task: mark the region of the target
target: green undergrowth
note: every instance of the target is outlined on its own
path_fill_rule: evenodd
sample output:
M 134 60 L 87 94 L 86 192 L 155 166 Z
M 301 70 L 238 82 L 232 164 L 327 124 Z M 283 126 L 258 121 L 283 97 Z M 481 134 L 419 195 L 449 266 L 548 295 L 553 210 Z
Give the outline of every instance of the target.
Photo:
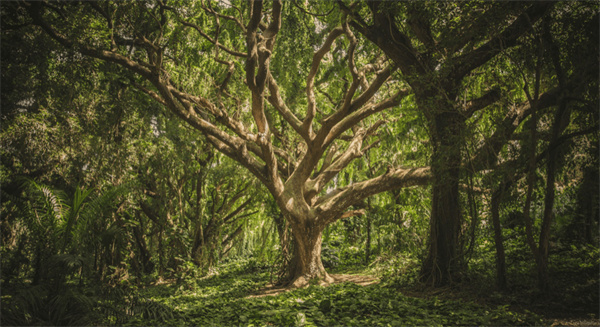
M 519 314 L 511 311 L 505 306 L 489 308 L 468 302 L 443 300 L 436 298 L 424 299 L 405 296 L 394 287 L 378 284 L 364 287 L 349 283 L 336 284 L 325 287 L 315 285 L 271 296 L 249 297 L 264 288 L 269 281 L 268 269 L 258 265 L 252 260 L 229 264 L 213 275 L 202 279 L 184 280 L 179 283 L 158 285 L 139 289 L 136 296 L 144 300 L 143 305 L 151 307 L 147 310 L 131 308 L 128 312 L 138 313 L 128 315 L 126 320 L 121 315 L 118 325 L 222 326 L 226 325 L 261 326 L 265 325 L 284 326 L 340 326 L 457 325 L 540 325 L 544 322 L 533 313 Z M 110 320 L 103 324 L 111 324 Z

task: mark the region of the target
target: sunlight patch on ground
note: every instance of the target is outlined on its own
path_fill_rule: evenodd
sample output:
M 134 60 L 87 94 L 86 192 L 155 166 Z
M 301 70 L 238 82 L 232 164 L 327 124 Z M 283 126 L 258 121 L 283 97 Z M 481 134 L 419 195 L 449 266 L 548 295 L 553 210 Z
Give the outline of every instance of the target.
M 376 284 L 380 281 L 373 276 L 363 275 L 339 274 L 329 274 L 334 280 L 334 284 L 337 284 L 347 282 L 353 283 L 362 286 L 366 286 Z M 268 296 L 275 296 L 295 289 L 292 287 L 284 287 L 278 286 L 268 283 L 266 287 L 245 298 L 252 298 Z

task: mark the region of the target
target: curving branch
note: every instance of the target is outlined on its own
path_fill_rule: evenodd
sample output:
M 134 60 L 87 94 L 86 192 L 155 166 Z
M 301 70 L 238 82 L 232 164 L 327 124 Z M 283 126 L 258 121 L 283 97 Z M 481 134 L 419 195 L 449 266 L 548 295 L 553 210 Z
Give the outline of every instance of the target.
M 377 73 L 373 81 L 369 86 L 365 88 L 365 91 L 361 94 L 353 101 L 343 106 L 330 116 L 324 121 L 324 125 L 328 126 L 332 126 L 338 123 L 345 117 L 358 109 L 362 107 L 369 102 L 386 81 L 387 81 L 394 69 L 394 68 L 388 66 Z
M 44 19 L 41 12 L 42 8 L 41 3 L 33 2 L 28 4 L 27 9 L 30 15 L 33 20 L 33 24 L 40 27 L 53 39 L 65 47 L 70 49 L 75 48 L 84 55 L 110 62 L 118 64 L 146 78 L 150 78 L 156 74 L 156 72 L 150 69 L 149 64 L 132 60 L 127 57 L 115 52 L 96 48 L 83 44 L 76 43 L 52 28 Z
M 306 117 L 302 123 L 302 134 L 306 134 L 310 140 L 313 138 L 314 131 L 313 133 L 312 123 L 316 113 L 316 103 L 314 89 L 314 80 L 321 62 L 325 54 L 329 52 L 334 41 L 343 33 L 343 29 L 341 27 L 337 27 L 330 32 L 321 48 L 314 53 L 312 62 L 309 73 L 307 77 L 306 90 L 308 105 Z
M 395 106 L 397 106 L 401 103 L 402 99 L 410 93 L 409 89 L 401 89 L 390 97 L 387 98 L 378 103 L 367 105 L 351 113 L 342 119 L 334 126 L 333 126 L 325 136 L 323 143 L 327 147 L 331 142 L 337 138 L 343 133 L 359 122 L 372 115 Z
M 161 104 L 166 106 L 166 102 L 155 92 L 139 84 L 134 81 L 131 81 L 131 84 L 136 88 L 142 92 L 148 95 L 154 100 Z
M 355 52 L 358 41 L 348 26 L 348 23 L 345 16 L 343 19 L 344 21 L 342 26 L 345 34 L 348 39 L 350 43 L 348 50 L 348 67 L 352 77 L 352 82 L 345 95 L 339 112 L 344 113 L 348 111 L 352 102 L 352 98 L 353 98 L 356 91 L 360 85 L 362 80 L 364 80 L 364 74 L 361 79 L 361 77 L 356 67 L 355 58 Z
M 205 98 L 190 95 L 179 90 L 171 84 L 168 79 L 160 76 L 160 70 L 148 68 L 149 64 L 137 62 L 115 52 L 91 47 L 86 45 L 78 44 L 53 29 L 43 18 L 40 7 L 34 3 L 29 5 L 28 9 L 35 24 L 41 27 L 45 32 L 62 45 L 69 48 L 75 47 L 82 54 L 102 60 L 116 63 L 123 67 L 140 75 L 152 83 L 159 93 L 157 93 L 139 85 L 135 86 L 140 90 L 168 108 L 179 117 L 195 128 L 201 131 L 217 149 L 239 162 L 247 168 L 270 188 L 274 190 L 273 185 L 264 174 L 264 166 L 247 153 L 246 141 L 253 141 L 251 134 L 247 133 L 241 123 L 232 119 Z M 222 124 L 235 132 L 239 136 L 231 136 L 203 118 L 198 117 L 193 104 L 205 110 L 216 118 Z M 262 152 L 254 150 L 255 154 L 261 157 Z M 160 60 L 155 67 L 159 68 Z M 269 158 L 264 161 L 269 162 Z
M 535 2 L 509 26 L 497 36 L 491 39 L 483 45 L 474 50 L 456 58 L 456 63 L 451 71 L 450 76 L 451 80 L 459 80 L 476 68 L 482 65 L 498 54 L 506 49 L 516 45 L 518 38 L 530 30 L 533 24 L 544 16 L 547 11 L 556 4 L 553 2 L 539 1 L 541 2 Z
M 178 90 L 172 86 L 167 86 L 168 90 L 176 96 L 185 107 L 190 106 L 186 111 L 196 113 L 191 107 L 192 103 L 197 105 L 211 113 L 217 122 L 221 123 L 225 127 L 235 133 L 240 138 L 235 142 L 246 142 L 246 148 L 264 161 L 270 160 L 271 165 L 268 166 L 275 168 L 280 172 L 285 174 L 288 170 L 288 166 L 273 158 L 275 155 L 287 161 L 288 163 L 292 161 L 287 153 L 283 150 L 276 147 L 269 143 L 267 153 L 271 157 L 266 159 L 263 150 L 259 144 L 260 134 L 258 137 L 248 132 L 243 124 L 240 121 L 230 118 L 225 111 L 220 110 L 206 99 L 201 97 L 191 95 Z M 234 141 L 229 141 L 228 134 L 222 134 L 226 144 Z
M 230 49 L 219 43 L 214 39 L 212 38 L 207 34 L 197 25 L 193 23 L 182 20 L 180 20 L 180 23 L 185 26 L 190 27 L 197 31 L 200 35 L 210 42 L 212 43 L 219 48 L 234 56 L 244 58 L 248 56 L 248 55 L 249 54 L 238 51 Z
M 300 10 L 305 14 L 315 17 L 325 17 L 329 15 L 332 12 L 335 7 L 333 7 L 327 12 L 323 14 L 320 14 L 312 13 L 308 11 L 299 5 L 297 0 L 293 0 L 291 1 L 294 6 Z
M 281 96 L 278 85 L 272 75 L 269 73 L 267 80 L 267 85 L 269 89 L 269 95 L 267 99 L 271 105 L 275 108 L 286 121 L 298 134 L 302 136 L 304 140 L 308 142 L 309 140 L 308 134 L 304 132 L 301 126 L 302 122 L 297 117 L 287 106 Z
M 434 50 L 436 47 L 436 43 L 433 37 L 431 30 L 431 24 L 428 20 L 429 17 L 424 17 L 426 13 L 415 8 L 412 8 L 409 12 L 407 23 L 419 41 L 425 45 L 428 50 Z
M 205 5 L 204 0 L 201 0 L 201 7 L 207 12 L 212 14 L 216 17 L 226 19 L 232 21 L 245 33 L 246 28 L 245 27 L 243 23 L 243 19 L 241 15 L 241 11 L 236 7 L 232 5 L 240 14 L 239 18 L 229 15 L 222 14 Z
M 271 55 L 274 47 L 276 36 L 281 26 L 281 14 L 282 4 L 280 0 L 274 0 L 271 15 L 271 20 L 268 26 L 263 30 L 261 35 L 258 30 L 262 16 L 262 11 L 263 1 L 256 1 L 251 3 L 251 18 L 247 26 L 246 41 L 249 54 L 246 61 L 246 82 L 251 91 L 252 95 L 251 110 L 258 129 L 257 142 L 261 149 L 262 154 L 261 158 L 266 162 L 269 179 L 275 194 L 280 194 L 284 187 L 278 169 L 279 166 L 271 140 L 271 136 L 267 119 L 264 110 L 264 95 L 268 77 L 270 76 L 269 68 Z
M 510 139 L 512 135 L 517 128 L 532 112 L 531 102 L 528 101 L 514 106 L 509 110 L 492 135 L 486 140 L 484 144 L 474 152 L 478 154 L 466 165 L 475 171 L 488 169 L 494 166 L 501 150 Z M 542 94 L 536 102 L 536 110 L 544 109 L 556 105 L 559 99 L 559 88 L 554 88 Z
M 326 165 L 314 178 L 310 179 L 306 182 L 304 191 L 307 202 L 311 203 L 314 196 L 323 190 L 324 186 L 329 182 L 354 160 L 363 156 L 367 151 L 379 142 L 373 142 L 365 147 L 363 146 L 367 138 L 373 135 L 376 131 L 384 122 L 382 119 L 368 129 L 359 128 L 344 152 L 334 159 L 328 159 L 332 162 Z M 334 151 L 330 151 L 327 157 L 333 157 Z
M 261 164 L 251 156 L 248 153 L 247 148 L 243 144 L 238 148 L 232 147 L 226 144 L 219 139 L 211 135 L 206 135 L 207 139 L 215 149 L 243 165 L 247 169 L 267 187 L 271 193 L 276 192 L 271 185 L 265 171 L 265 166 Z
M 500 90 L 498 88 L 494 88 L 479 98 L 473 99 L 465 103 L 463 110 L 463 114 L 466 120 L 472 117 L 474 113 L 485 108 L 490 105 L 500 100 L 501 96 Z
M 360 203 L 366 198 L 375 194 L 397 188 L 429 184 L 431 180 L 431 171 L 429 167 L 411 168 L 399 168 L 391 168 L 382 175 L 342 188 L 337 189 L 317 199 L 315 203 L 315 210 L 319 216 L 322 216 L 325 223 L 331 223 L 340 218 L 345 210 L 350 206 Z

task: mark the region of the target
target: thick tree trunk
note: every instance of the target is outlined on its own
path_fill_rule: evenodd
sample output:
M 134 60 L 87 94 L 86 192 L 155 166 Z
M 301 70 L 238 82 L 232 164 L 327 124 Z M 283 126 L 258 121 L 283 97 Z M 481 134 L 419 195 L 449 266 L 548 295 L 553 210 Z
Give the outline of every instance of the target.
M 441 286 L 446 284 L 451 281 L 454 273 L 458 270 L 459 264 L 458 260 L 459 248 L 460 207 L 458 201 L 458 183 L 447 178 L 447 183 L 436 183 L 433 187 L 433 196 L 430 226 L 430 236 L 428 254 L 423 266 L 422 275 L 422 280 L 429 284 L 436 286 Z
M 295 287 L 303 287 L 313 280 L 317 280 L 319 284 L 328 284 L 333 282 L 333 278 L 328 275 L 322 263 L 321 258 L 322 232 L 325 226 L 318 225 L 311 221 L 305 221 L 298 224 L 292 223 L 293 245 L 293 255 L 289 265 L 288 275 L 289 279 L 289 285 Z
M 434 145 L 431 164 L 433 177 L 432 198 L 432 207 L 430 221 L 429 246 L 427 257 L 424 262 L 420 278 L 426 283 L 437 287 L 449 283 L 460 269 L 460 258 L 461 251 L 459 242 L 461 218 L 461 214 L 459 198 L 459 169 L 461 161 L 460 142 L 459 134 L 461 121 L 457 114 L 445 113 L 437 116 L 435 122 Z

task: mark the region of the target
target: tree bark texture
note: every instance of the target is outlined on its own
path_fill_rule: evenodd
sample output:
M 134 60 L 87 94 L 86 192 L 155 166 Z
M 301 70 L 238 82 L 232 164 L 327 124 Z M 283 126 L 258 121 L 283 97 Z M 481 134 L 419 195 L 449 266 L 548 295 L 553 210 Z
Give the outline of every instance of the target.
M 324 267 L 321 258 L 322 232 L 325 226 L 322 224 L 316 224 L 310 220 L 306 220 L 302 223 L 298 223 L 292 224 L 293 240 L 293 255 L 289 267 L 290 285 L 294 287 L 303 287 L 315 279 L 320 284 L 328 284 L 333 282 L 333 278 L 329 276 Z
M 435 124 L 432 128 L 434 144 L 431 165 L 432 169 L 433 181 L 428 253 L 422 268 L 421 279 L 427 283 L 436 286 L 441 286 L 451 282 L 456 273 L 460 270 L 460 259 L 461 251 L 459 242 L 461 221 L 461 211 L 459 197 L 459 187 L 461 156 L 460 147 L 461 143 L 460 132 L 461 118 L 455 113 L 447 112 L 436 115 Z
M 281 281 L 285 282 L 285 279 L 290 276 L 288 272 L 289 268 L 289 263 L 291 260 L 291 255 L 290 250 L 292 247 L 292 238 L 290 232 L 289 219 L 284 218 L 283 214 L 281 214 L 275 217 L 274 217 L 276 229 L 279 237 L 279 241 L 280 247 L 279 256 L 276 264 L 278 267 L 277 275 L 280 280 Z

